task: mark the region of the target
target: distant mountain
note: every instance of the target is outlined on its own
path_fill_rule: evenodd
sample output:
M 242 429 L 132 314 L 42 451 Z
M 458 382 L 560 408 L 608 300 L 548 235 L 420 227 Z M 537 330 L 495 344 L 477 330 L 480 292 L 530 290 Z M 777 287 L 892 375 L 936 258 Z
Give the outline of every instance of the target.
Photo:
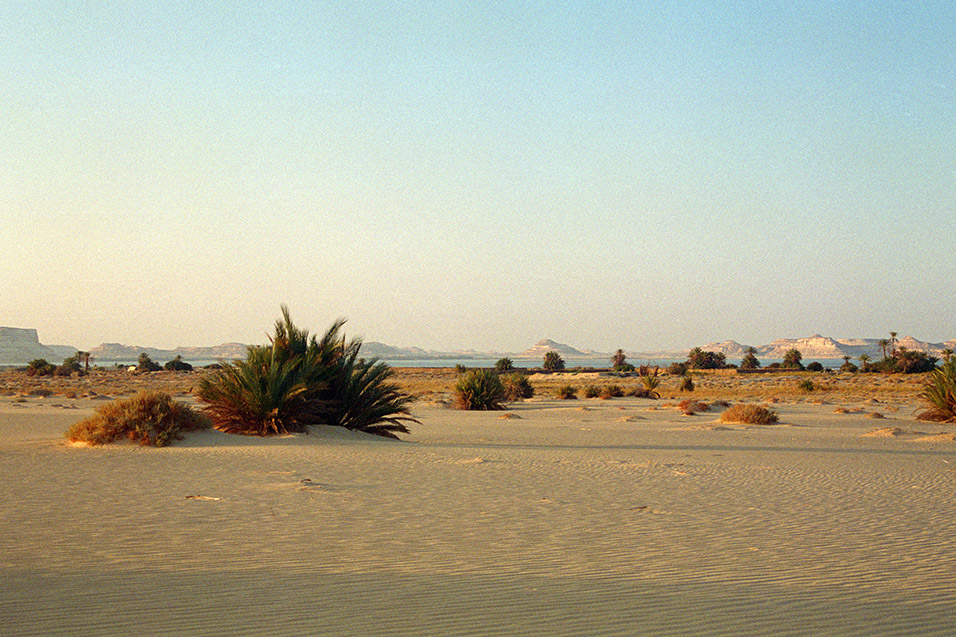
M 549 339 L 542 339 L 527 349 L 520 353 L 514 355 L 515 358 L 530 359 L 539 358 L 543 358 L 548 351 L 554 351 L 564 358 L 593 358 L 604 357 L 607 355 L 589 351 L 584 352 L 565 344 L 559 343 Z
M 52 363 L 58 363 L 76 353 L 77 349 L 71 346 L 55 345 L 44 345 L 39 342 L 38 334 L 36 329 L 26 328 L 0 327 L 0 365 L 24 365 L 32 360 L 42 358 Z
M 465 359 L 488 356 L 471 350 L 444 352 L 424 349 L 416 347 L 397 347 L 372 341 L 362 343 L 361 355 L 367 358 L 375 357 L 385 359 L 394 360 Z
M 225 343 L 217 346 L 203 347 L 180 347 L 173 349 L 161 349 L 139 346 L 129 346 L 118 343 L 104 343 L 89 350 L 95 362 L 135 361 L 141 353 L 145 353 L 153 360 L 158 363 L 164 363 L 178 356 L 188 362 L 218 360 L 232 360 L 240 358 L 245 358 L 247 346 L 240 343 Z

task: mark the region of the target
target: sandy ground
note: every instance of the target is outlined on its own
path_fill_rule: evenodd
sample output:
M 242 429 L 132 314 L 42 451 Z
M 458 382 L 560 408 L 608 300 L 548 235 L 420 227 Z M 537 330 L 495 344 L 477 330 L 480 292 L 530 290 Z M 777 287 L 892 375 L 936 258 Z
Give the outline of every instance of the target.
M 402 443 L 331 428 L 306 435 L 261 439 L 202 432 L 163 450 L 126 445 L 84 449 L 67 444 L 61 433 L 101 402 L 53 397 L 0 398 L 0 631 L 4 634 L 581 634 L 952 634 L 956 593 L 956 427 L 912 420 L 913 406 L 848 400 L 838 404 L 777 402 L 781 425 L 751 427 L 720 424 L 714 411 L 687 417 L 657 401 L 632 398 L 566 401 L 533 398 L 502 412 L 457 412 L 430 401 L 417 403 L 413 414 L 422 421 Z

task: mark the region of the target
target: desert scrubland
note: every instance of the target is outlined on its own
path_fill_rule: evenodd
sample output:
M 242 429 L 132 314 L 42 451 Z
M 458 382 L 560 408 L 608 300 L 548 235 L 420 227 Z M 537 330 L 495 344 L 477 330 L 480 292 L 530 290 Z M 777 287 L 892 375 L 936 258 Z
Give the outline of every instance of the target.
M 953 425 L 915 421 L 921 379 L 915 375 L 694 373 L 695 392 L 679 393 L 676 378 L 662 377 L 659 400 L 633 398 L 557 400 L 553 395 L 561 384 L 638 386 L 639 378 L 595 373 L 534 375 L 535 397 L 498 411 L 472 412 L 449 409 L 454 370 L 398 369 L 398 383 L 417 396 L 410 433 L 399 442 L 330 426 L 268 439 L 202 431 L 164 448 L 119 444 L 89 448 L 68 443 L 62 433 L 106 400 L 149 388 L 162 389 L 189 403 L 201 372 L 140 374 L 96 370 L 86 377 L 29 379 L 17 372 L 0 373 L 0 632 L 7 634 L 189 633 L 194 634 L 945 634 L 951 631 L 956 589 L 956 445 Z M 777 425 L 722 423 L 720 405 L 686 416 L 675 404 L 687 397 L 701 401 L 758 402 L 777 411 Z M 808 377 L 816 386 L 810 393 L 798 385 Z

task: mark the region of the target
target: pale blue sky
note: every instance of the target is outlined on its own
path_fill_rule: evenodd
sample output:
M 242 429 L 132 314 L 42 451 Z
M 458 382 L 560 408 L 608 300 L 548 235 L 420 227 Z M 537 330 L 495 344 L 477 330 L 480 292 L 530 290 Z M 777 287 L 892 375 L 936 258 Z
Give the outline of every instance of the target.
M 688 2 L 684 3 L 362 3 L 357 6 L 303 2 L 29 2 L 0 4 L 0 325 L 38 328 L 42 342 L 92 347 L 106 340 L 163 347 L 263 341 L 284 302 L 298 322 L 318 332 L 343 315 L 351 333 L 387 343 L 441 349 L 515 350 L 545 337 L 587 348 L 641 350 L 688 347 L 728 337 L 751 345 L 818 332 L 839 337 L 884 337 L 889 329 L 936 342 L 956 337 L 956 5 L 950 1 L 911 3 Z

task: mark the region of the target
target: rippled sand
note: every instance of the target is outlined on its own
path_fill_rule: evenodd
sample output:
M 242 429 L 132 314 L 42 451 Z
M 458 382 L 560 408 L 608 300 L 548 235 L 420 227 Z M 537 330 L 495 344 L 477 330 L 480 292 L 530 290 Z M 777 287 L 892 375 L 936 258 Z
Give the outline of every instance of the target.
M 834 413 L 834 405 L 777 404 L 781 425 L 750 427 L 718 422 L 716 412 L 685 416 L 654 401 L 630 399 L 572 401 L 532 400 L 502 412 L 459 412 L 420 403 L 414 413 L 423 421 L 403 443 L 337 430 L 267 440 L 201 433 L 164 450 L 138 447 L 76 448 L 64 442 L 61 431 L 94 408 L 94 401 L 0 403 L 0 632 L 5 634 L 178 633 L 215 634 L 721 634 L 951 634 L 956 588 L 956 447 L 950 426 L 915 422 L 906 407 L 872 420 L 873 405 L 847 403 L 848 413 Z M 896 427 L 905 435 L 864 435 Z

